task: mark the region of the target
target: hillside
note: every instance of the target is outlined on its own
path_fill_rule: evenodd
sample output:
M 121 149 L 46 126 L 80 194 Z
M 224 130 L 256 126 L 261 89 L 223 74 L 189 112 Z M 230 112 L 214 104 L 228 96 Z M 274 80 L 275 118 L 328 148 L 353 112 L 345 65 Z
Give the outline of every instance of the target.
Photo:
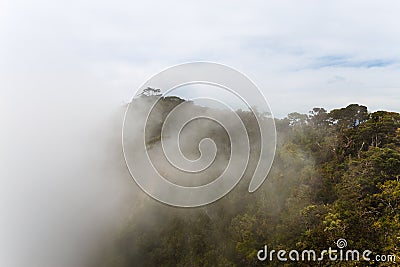
M 280 266 L 281 262 L 262 262 L 257 259 L 257 253 L 265 244 L 276 249 L 299 250 L 312 248 L 316 250 L 336 247 L 335 242 L 340 238 L 346 238 L 348 248 L 373 251 L 373 253 L 385 255 L 394 254 L 400 259 L 400 113 L 381 111 L 369 113 L 366 107 L 356 104 L 328 112 L 322 108 L 315 108 L 308 114 L 291 113 L 284 119 L 276 119 L 278 142 L 273 167 L 266 181 L 259 190 L 251 194 L 247 192 L 249 178 L 254 168 L 254 158 L 257 153 L 260 139 L 254 116 L 264 116 L 260 114 L 253 115 L 246 111 L 237 111 L 249 133 L 251 152 L 249 167 L 239 185 L 231 192 L 220 200 L 200 208 L 184 209 L 167 206 L 142 195 L 132 202 L 134 214 L 117 236 L 107 246 L 106 252 L 96 262 L 97 266 Z M 189 185 L 208 182 L 221 171 L 229 159 L 230 151 L 229 138 L 221 128 L 208 122 L 197 122 L 195 129 L 182 138 L 193 138 L 181 148 L 194 158 L 198 153 L 197 147 L 193 145 L 206 136 L 214 140 L 218 147 L 217 168 L 193 181 L 186 181 L 172 171 L 165 171 L 172 181 Z M 149 154 L 154 156 L 154 161 L 160 161 L 160 130 L 167 113 L 184 100 L 177 98 L 163 98 L 149 120 L 147 142 Z M 207 109 L 191 103 L 187 109 L 194 114 L 200 109 Z M 309 262 L 286 262 L 287 266 L 310 266 Z M 338 262 L 322 261 L 319 266 L 337 266 Z M 145 105 L 146 97 L 140 97 L 134 105 Z M 340 262 L 341 266 L 356 266 L 351 262 Z M 380 263 L 380 266 L 393 266 L 394 263 Z M 209 109 L 208 112 L 216 113 L 225 111 Z

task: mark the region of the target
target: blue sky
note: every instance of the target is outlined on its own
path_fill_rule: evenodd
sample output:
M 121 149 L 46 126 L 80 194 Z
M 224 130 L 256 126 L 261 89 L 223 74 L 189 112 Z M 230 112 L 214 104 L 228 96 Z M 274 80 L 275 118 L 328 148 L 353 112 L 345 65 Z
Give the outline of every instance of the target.
M 316 69 L 327 67 L 332 67 L 353 68 L 381 68 L 388 67 L 397 63 L 396 59 L 373 59 L 361 60 L 353 59 L 349 56 L 341 56 L 337 55 L 335 56 L 325 56 L 318 58 L 316 58 L 314 64 L 309 67 Z

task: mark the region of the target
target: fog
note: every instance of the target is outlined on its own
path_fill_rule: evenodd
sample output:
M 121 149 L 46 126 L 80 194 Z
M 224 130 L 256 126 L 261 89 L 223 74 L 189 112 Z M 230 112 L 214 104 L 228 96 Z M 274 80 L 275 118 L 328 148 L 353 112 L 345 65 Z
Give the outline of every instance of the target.
M 158 218 L 150 209 L 163 205 L 146 196 L 134 182 L 126 166 L 122 151 L 122 122 L 127 105 L 122 102 L 123 94 L 118 94 L 106 87 L 89 82 L 83 85 L 74 85 L 72 81 L 59 80 L 66 77 L 55 76 L 46 81 L 33 83 L 31 87 L 23 86 L 30 80 L 34 82 L 33 76 L 22 82 L 16 79 L 8 79 L 9 89 L 1 90 L 1 145 L 0 174 L 1 180 L 0 265 L 13 267 L 28 266 L 87 266 L 100 257 L 104 248 L 110 244 L 127 222 L 139 212 L 142 216 L 150 216 L 149 222 Z M 230 149 L 220 145 L 227 142 L 222 128 L 212 124 L 202 124 L 200 129 L 193 126 L 184 131 L 182 150 L 189 151 L 195 159 L 198 141 L 208 135 L 210 131 L 214 131 L 214 137 L 221 138 L 216 143 L 223 152 L 213 164 L 213 169 L 206 172 L 191 181 L 185 180 L 173 172 L 169 175 L 171 179 L 186 184 L 209 182 L 211 176 L 219 175 L 226 165 L 226 154 Z M 160 147 L 156 145 L 150 154 L 160 169 L 167 170 L 160 157 Z M 50 88 L 49 84 L 57 84 L 51 90 L 42 88 Z
M 124 96 L 103 85 L 99 85 L 87 78 L 84 83 L 74 84 L 75 76 L 63 77 L 59 75 L 50 76 L 45 80 L 26 75 L 23 79 L 12 77 L 4 78 L 0 95 L 0 120 L 2 127 L 0 135 L 0 219 L 0 266 L 18 267 L 23 266 L 84 266 L 85 262 L 96 249 L 101 240 L 107 237 L 123 218 L 126 213 L 121 212 L 136 194 L 136 188 L 125 166 L 121 150 L 121 134 L 122 120 L 125 107 L 121 100 Z

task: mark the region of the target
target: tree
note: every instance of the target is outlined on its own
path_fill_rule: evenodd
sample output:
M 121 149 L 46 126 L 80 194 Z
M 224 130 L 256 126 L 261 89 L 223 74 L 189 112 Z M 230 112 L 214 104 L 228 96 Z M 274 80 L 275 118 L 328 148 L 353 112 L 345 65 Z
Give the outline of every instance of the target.
M 332 124 L 337 124 L 339 127 L 344 128 L 354 128 L 368 119 L 368 111 L 367 107 L 361 105 L 355 104 L 351 104 L 347 106 L 347 107 L 339 109 L 335 109 L 330 112 L 329 115 Z
M 310 113 L 309 118 L 312 125 L 316 127 L 323 126 L 325 126 L 329 124 L 328 116 L 327 111 L 323 108 L 319 108 L 317 107 L 312 109 L 309 113 Z
M 141 96 L 148 96 L 146 97 L 153 96 L 160 96 L 161 94 L 161 89 L 154 88 L 148 87 L 144 89 L 140 95 Z
M 301 126 L 306 124 L 307 122 L 308 117 L 307 114 L 302 114 L 297 112 L 293 112 L 293 113 L 288 114 L 288 118 L 291 126 Z

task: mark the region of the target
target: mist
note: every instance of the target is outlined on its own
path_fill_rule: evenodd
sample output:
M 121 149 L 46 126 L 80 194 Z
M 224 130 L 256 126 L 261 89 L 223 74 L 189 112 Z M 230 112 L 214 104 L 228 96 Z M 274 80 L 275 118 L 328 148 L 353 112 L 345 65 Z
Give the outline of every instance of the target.
M 159 249 L 167 249 L 168 245 L 163 243 L 165 238 L 174 238 L 177 230 L 183 235 L 191 235 L 197 230 L 190 228 L 204 220 L 204 227 L 211 227 L 210 233 L 200 240 L 208 247 L 216 246 L 222 248 L 227 245 L 226 229 L 216 229 L 222 221 L 230 220 L 242 214 L 247 208 L 250 203 L 259 203 L 271 217 L 277 220 L 293 187 L 281 185 L 292 184 L 294 180 L 298 179 L 297 172 L 303 168 L 310 165 L 312 161 L 305 163 L 306 155 L 299 161 L 287 155 L 280 155 L 280 161 L 275 164 L 272 170 L 273 176 L 266 180 L 262 188 L 255 193 L 249 194 L 248 185 L 256 167 L 260 153 L 260 130 L 257 126 L 256 116 L 262 116 L 248 111 L 236 111 L 247 129 L 250 151 L 248 163 L 243 171 L 236 160 L 232 159 L 231 150 L 232 146 L 237 145 L 230 142 L 233 135 L 239 134 L 237 130 L 228 134 L 223 126 L 206 119 L 200 119 L 187 123 L 178 136 L 169 134 L 169 130 L 182 127 L 179 117 L 193 117 L 200 114 L 206 114 L 213 118 L 223 115 L 225 124 L 231 124 L 235 116 L 226 110 L 217 109 L 213 103 L 209 107 L 171 96 L 164 97 L 154 96 L 141 96 L 133 100 L 126 118 L 136 122 L 124 128 L 125 149 L 130 148 L 133 152 L 126 155 L 127 162 L 132 161 L 131 168 L 139 168 L 148 180 L 154 174 L 153 170 L 147 170 L 145 166 L 146 156 L 139 153 L 138 147 L 144 141 L 140 138 L 143 134 L 142 121 L 147 119 L 145 139 L 147 153 L 155 169 L 166 179 L 176 184 L 186 186 L 197 186 L 207 184 L 218 178 L 228 168 L 233 169 L 232 173 L 242 178 L 237 186 L 225 196 L 217 201 L 205 206 L 194 208 L 179 208 L 164 204 L 148 196 L 139 195 L 131 203 L 131 209 L 124 211 L 130 216 L 121 225 L 120 229 L 104 243 L 103 251 L 93 258 L 93 266 L 129 266 L 133 263 L 138 266 L 164 264 L 161 259 L 158 263 L 146 257 L 153 246 L 159 246 Z M 205 138 L 211 138 L 215 143 L 217 151 L 214 160 L 207 168 L 197 173 L 190 173 L 180 170 L 177 166 L 183 163 L 178 160 L 171 163 L 162 149 L 170 143 L 179 142 L 181 151 L 187 159 L 194 160 L 211 153 L 213 147 L 199 151 L 200 141 Z M 178 247 L 172 253 L 183 254 L 187 253 L 197 245 L 189 243 L 185 248 L 183 242 L 176 240 L 169 244 Z M 173 116 L 174 120 L 168 122 L 166 118 L 179 105 L 181 111 Z M 151 106 L 155 99 L 160 99 L 148 118 L 145 111 Z M 242 148 L 237 152 L 241 158 L 246 158 L 246 150 Z M 286 167 L 286 175 L 284 181 L 278 173 Z M 166 132 L 166 138 L 161 138 L 161 129 Z M 175 229 L 176 224 L 181 225 L 182 229 Z M 208 230 L 204 230 L 201 235 L 206 234 Z M 172 265 L 177 263 L 164 263 Z M 161 188 L 158 190 L 169 190 Z
M 10 266 L 93 266 L 107 265 L 107 256 L 129 225 L 136 225 L 136 231 L 152 231 L 163 226 L 168 221 L 177 216 L 185 221 L 203 214 L 216 223 L 221 219 L 218 210 L 223 209 L 227 216 L 237 213 L 242 207 L 233 204 L 228 195 L 222 202 L 209 208 L 199 208 L 192 210 L 183 210 L 160 203 L 146 195 L 133 180 L 128 170 L 123 156 L 121 138 L 123 120 L 127 105 L 120 102 L 120 98 L 107 88 L 90 84 L 83 88 L 66 83 L 49 90 L 35 84 L 36 90 L 20 87 L 20 91 L 2 90 L 3 98 L 9 100 L 3 103 L 2 124 L 5 130 L 1 132 L 1 175 L 2 179 L 1 200 L 1 265 Z M 208 183 L 223 173 L 230 159 L 229 137 L 222 127 L 210 121 L 198 121 L 190 124 L 183 130 L 181 138 L 181 149 L 188 158 L 194 159 L 199 156 L 198 143 L 207 136 L 215 141 L 217 150 L 216 158 L 211 167 L 205 171 L 188 179 L 187 173 L 182 173 L 171 167 L 162 151 L 160 139 L 148 147 L 149 155 L 156 167 L 174 183 L 190 186 Z M 254 130 L 249 136 L 251 153 L 249 164 L 240 187 L 245 195 L 252 173 L 257 165 L 255 159 L 259 154 L 259 131 L 253 124 Z M 148 143 L 158 136 L 166 114 L 162 106 L 150 119 L 147 138 Z M 200 106 L 188 101 L 183 113 L 196 114 L 201 110 L 212 116 L 218 114 L 231 118 L 227 111 Z M 139 120 L 146 118 L 140 107 L 147 104 L 143 97 L 134 102 L 139 105 L 135 110 L 137 122 L 131 132 L 138 134 L 141 130 Z M 254 115 L 247 111 L 240 113 L 247 127 L 256 121 Z M 242 173 L 239 169 L 233 161 L 233 173 Z M 140 154 L 135 166 L 142 166 Z M 134 252 L 136 248 L 129 245 L 125 248 Z M 175 142 L 172 137 L 166 142 Z M 135 134 L 131 138 L 135 141 Z
M 369 127 L 368 120 L 377 115 L 386 114 L 393 125 L 387 137 L 390 146 L 381 150 L 388 154 L 398 138 L 398 114 L 387 112 L 367 114 L 367 108 L 356 104 L 327 113 L 324 109 L 314 109 L 312 115 L 293 113 L 287 118 L 276 121 L 278 136 L 278 147 L 273 166 L 264 184 L 254 193 L 248 194 L 248 185 L 256 165 L 260 147 L 260 132 L 256 126 L 255 116 L 267 116 L 249 111 L 236 111 L 248 131 L 250 150 L 249 163 L 241 180 L 231 192 L 217 201 L 205 206 L 191 209 L 172 207 L 159 202 L 144 193 L 133 180 L 126 165 L 122 147 L 122 123 L 127 105 L 112 100 L 118 98 L 106 90 L 98 88 L 98 98 L 86 107 L 88 97 L 93 91 L 76 98 L 70 97 L 68 90 L 61 90 L 64 94 L 53 95 L 46 105 L 37 105 L 37 100 L 47 92 L 22 99 L 22 109 L 13 109 L 6 103 L 2 106 L 13 116 L 1 116 L 5 131 L 1 132 L 1 199 L 1 264 L 7 266 L 132 266 L 165 265 L 169 266 L 218 265 L 229 266 L 262 265 L 253 254 L 265 243 L 289 249 L 307 246 L 307 242 L 320 242 L 322 247 L 329 246 L 341 233 L 324 227 L 336 200 L 357 194 L 340 194 L 341 182 L 332 183 L 338 158 L 365 160 L 363 156 L 375 151 L 376 147 L 363 151 L 364 145 L 354 150 L 350 146 L 351 157 L 342 156 L 341 127 L 351 127 L 345 133 L 353 133 L 361 127 Z M 211 116 L 223 115 L 228 123 L 232 119 L 226 110 L 203 106 L 173 96 L 164 98 L 150 117 L 146 130 L 146 149 L 155 167 L 172 182 L 189 186 L 207 183 L 222 172 L 227 165 L 232 145 L 224 128 L 210 121 L 195 120 L 183 128 L 179 141 L 183 155 L 192 160 L 201 156 L 198 144 L 205 137 L 214 139 L 217 149 L 216 158 L 210 168 L 188 181 L 187 174 L 169 166 L 161 147 L 161 127 L 170 111 L 180 102 L 186 105 L 180 115 L 191 116 L 201 111 Z M 131 103 L 135 119 L 127 142 L 137 142 L 143 131 L 140 121 L 146 118 L 141 110 L 146 108 L 151 97 L 135 98 Z M 352 112 L 364 111 L 363 124 L 355 124 Z M 135 155 L 135 167 L 142 168 L 145 155 Z M 344 182 L 352 169 L 340 168 Z M 360 246 L 367 246 L 356 228 L 354 238 L 361 237 Z M 176 136 L 168 136 L 164 141 L 174 143 Z M 233 163 L 233 173 L 241 173 L 241 169 Z M 208 154 L 213 147 L 206 148 L 202 153 Z M 396 164 L 392 173 L 399 173 Z M 14 96 L 11 91 L 4 91 L 9 96 Z M 378 251 L 380 244 L 373 248 Z
M 97 80 L 85 79 L 86 83 L 74 84 L 78 74 L 68 76 L 52 73 L 47 80 L 38 80 L 35 76 L 26 74 L 23 80 L 10 76 L 4 79 L 0 95 L 0 120 L 2 127 L 0 135 L 0 175 L 1 179 L 0 194 L 0 265 L 13 267 L 28 266 L 87 266 L 86 262 L 112 229 L 125 217 L 124 209 L 137 193 L 123 159 L 121 145 L 121 132 L 123 115 L 126 108 L 122 102 L 123 94 L 118 94 L 103 85 L 96 84 Z

